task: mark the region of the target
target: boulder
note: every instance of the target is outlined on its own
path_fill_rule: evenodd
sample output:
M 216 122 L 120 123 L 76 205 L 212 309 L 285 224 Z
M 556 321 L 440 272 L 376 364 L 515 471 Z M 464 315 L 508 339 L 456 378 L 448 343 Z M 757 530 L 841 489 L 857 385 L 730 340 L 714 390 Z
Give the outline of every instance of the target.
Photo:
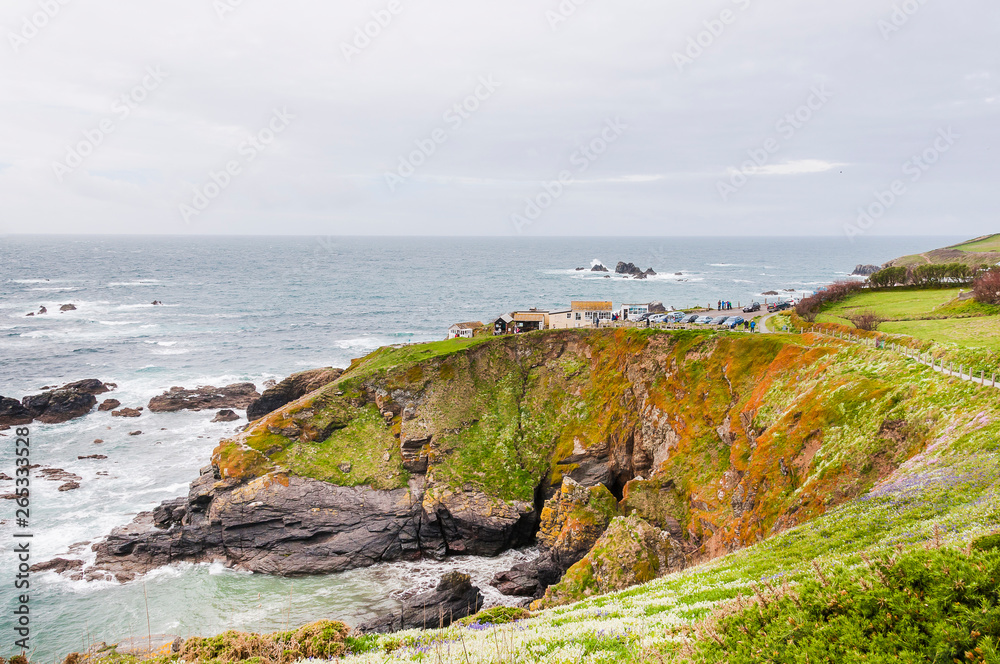
M 244 410 L 256 399 L 260 397 L 252 383 L 239 383 L 222 387 L 204 386 L 193 389 L 186 389 L 182 387 L 171 387 L 170 390 L 150 400 L 148 407 L 151 412 L 175 412 L 183 410 L 191 410 L 196 411 L 226 408 Z
M 102 412 L 112 411 L 121 406 L 121 402 L 115 399 L 107 399 L 99 405 L 98 410 Z
M 95 396 L 110 391 L 115 385 L 106 384 L 96 379 L 87 379 L 64 385 L 58 389 L 24 397 L 21 402 L 24 409 L 37 421 L 50 424 L 61 423 L 80 417 L 90 412 L 97 402 Z
M 135 430 L 137 431 L 132 431 L 127 434 L 130 436 L 138 436 L 142 434 L 142 431 L 140 430 Z
M 247 418 L 252 422 L 338 379 L 344 370 L 330 367 L 296 373 L 267 389 L 247 407 Z
M 610 593 L 648 582 L 666 574 L 684 569 L 686 561 L 681 545 L 675 541 L 664 531 L 658 529 L 636 516 L 615 518 L 588 554 L 569 569 L 561 581 L 547 589 L 544 598 L 532 603 L 532 610 L 547 608 L 578 601 L 594 595 Z
M 31 411 L 24 407 L 21 402 L 11 398 L 0 396 L 0 428 L 30 424 L 34 419 Z
M 878 272 L 882 269 L 881 266 L 875 265 L 868 265 L 858 264 L 852 273 L 853 276 L 869 276 Z
M 662 302 L 663 301 L 657 301 L 651 302 L 648 306 L 648 313 L 666 313 L 666 309 Z
M 230 422 L 239 420 L 241 418 L 233 411 L 228 409 L 224 409 L 219 411 L 212 420 L 212 422 Z
M 133 418 L 141 417 L 143 408 L 124 408 L 120 410 L 115 410 L 110 414 L 114 417 Z
M 101 460 L 109 458 L 105 455 L 95 454 L 94 455 L 78 456 L 78 460 Z
M 592 272 L 609 272 L 608 268 L 607 268 L 601 264 L 596 264 L 598 265 L 594 265 L 591 269 Z
M 642 270 L 632 263 L 618 262 L 615 271 L 616 274 L 629 275 L 639 275 L 643 274 Z
M 36 573 L 51 571 L 61 574 L 66 572 L 82 570 L 84 564 L 84 560 L 68 559 L 58 557 L 51 560 L 31 565 L 30 571 Z
M 655 276 L 658 274 L 650 267 L 643 273 L 647 276 Z
M 75 305 L 71 304 L 65 304 L 60 307 L 60 312 L 62 312 L 73 311 L 77 309 Z
M 387 633 L 409 629 L 438 628 L 447 627 L 455 621 L 477 613 L 483 606 L 484 599 L 479 589 L 472 585 L 470 575 L 459 572 L 450 572 L 443 576 L 434 591 L 418 595 L 404 602 L 402 608 L 397 612 L 368 621 L 358 626 L 357 631 L 361 633 Z
M 64 484 L 58 487 L 58 491 L 63 492 L 73 490 L 80 488 L 80 484 L 76 481 L 72 481 Z

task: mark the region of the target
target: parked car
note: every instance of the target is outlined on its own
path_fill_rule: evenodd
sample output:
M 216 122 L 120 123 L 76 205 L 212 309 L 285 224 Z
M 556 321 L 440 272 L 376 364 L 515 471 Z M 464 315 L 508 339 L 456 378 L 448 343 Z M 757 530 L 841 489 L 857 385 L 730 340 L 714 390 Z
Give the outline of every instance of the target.
M 735 316 L 727 320 L 726 324 L 730 329 L 734 329 L 738 326 L 743 324 L 746 320 L 740 316 Z
M 669 314 L 653 314 L 648 317 L 649 323 L 663 323 L 668 322 Z
M 754 302 L 746 307 L 744 307 L 742 311 L 745 313 L 749 313 L 756 312 L 761 310 L 761 306 L 759 302 Z
M 695 322 L 698 324 L 709 324 L 712 322 L 713 318 L 712 316 L 703 316 L 698 318 Z
M 783 302 L 777 305 L 776 310 L 779 311 L 783 311 L 789 309 L 793 306 L 792 303 L 788 302 Z
M 687 324 L 695 323 L 699 318 L 699 314 L 693 314 L 687 316 L 683 318 L 680 322 Z
M 681 311 L 668 314 L 667 318 L 667 322 L 674 323 L 678 323 L 688 316 L 687 315 L 686 312 Z
M 727 316 L 719 316 L 711 320 L 709 324 L 714 325 L 720 325 L 729 317 Z

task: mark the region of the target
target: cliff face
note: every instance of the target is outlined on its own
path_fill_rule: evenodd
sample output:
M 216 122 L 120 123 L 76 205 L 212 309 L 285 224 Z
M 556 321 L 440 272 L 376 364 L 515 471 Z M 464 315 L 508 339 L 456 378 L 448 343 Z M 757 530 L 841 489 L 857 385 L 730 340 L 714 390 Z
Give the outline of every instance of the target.
M 810 345 L 798 337 L 574 330 L 383 349 L 353 364 L 339 379 L 261 418 L 235 439 L 222 441 L 188 497 L 169 502 L 99 543 L 95 576 L 105 570 L 125 579 L 150 567 L 178 560 L 222 560 L 255 571 L 286 575 L 333 571 L 411 556 L 468 553 L 488 555 L 533 541 L 544 504 L 569 477 L 585 487 L 606 486 L 625 515 L 634 512 L 677 542 L 689 561 L 706 559 L 763 539 L 854 497 L 923 448 L 930 432 L 940 427 L 930 392 L 914 390 L 899 372 L 879 373 L 865 349 Z

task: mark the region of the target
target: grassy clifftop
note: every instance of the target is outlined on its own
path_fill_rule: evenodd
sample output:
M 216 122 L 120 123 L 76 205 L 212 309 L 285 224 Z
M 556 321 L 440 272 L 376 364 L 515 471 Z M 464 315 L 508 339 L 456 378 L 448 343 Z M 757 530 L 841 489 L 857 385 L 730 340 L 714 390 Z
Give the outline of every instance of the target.
M 606 330 L 545 332 L 520 336 L 383 349 L 356 363 L 338 381 L 268 416 L 216 450 L 215 461 L 226 478 L 248 478 L 270 473 L 300 475 L 347 486 L 404 487 L 414 474 L 425 474 L 431 492 L 477 490 L 499 502 L 532 501 L 539 489 L 550 493 L 565 476 L 601 476 L 622 502 L 621 508 L 671 531 L 697 549 L 696 559 L 707 559 L 746 546 L 816 517 L 865 492 L 948 430 L 965 429 L 982 408 L 995 409 L 972 391 L 954 387 L 921 366 L 859 347 L 810 337 Z
M 893 266 L 906 267 L 930 264 L 963 263 L 970 266 L 974 266 L 986 264 L 995 265 L 1000 263 L 1000 233 L 976 238 L 967 242 L 922 253 L 903 257 L 892 260 L 888 265 Z

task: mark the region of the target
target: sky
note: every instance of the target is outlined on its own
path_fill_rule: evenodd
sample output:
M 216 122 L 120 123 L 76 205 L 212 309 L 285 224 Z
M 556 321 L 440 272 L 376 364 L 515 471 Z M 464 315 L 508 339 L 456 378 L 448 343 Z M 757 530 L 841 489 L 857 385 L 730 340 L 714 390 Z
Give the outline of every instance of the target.
M 325 0 L 5 0 L 0 18 L 0 233 L 604 236 L 883 235 L 978 235 L 998 231 L 996 193 L 1000 173 L 1000 49 L 995 45 L 1000 6 L 995 0 L 712 0 Z

